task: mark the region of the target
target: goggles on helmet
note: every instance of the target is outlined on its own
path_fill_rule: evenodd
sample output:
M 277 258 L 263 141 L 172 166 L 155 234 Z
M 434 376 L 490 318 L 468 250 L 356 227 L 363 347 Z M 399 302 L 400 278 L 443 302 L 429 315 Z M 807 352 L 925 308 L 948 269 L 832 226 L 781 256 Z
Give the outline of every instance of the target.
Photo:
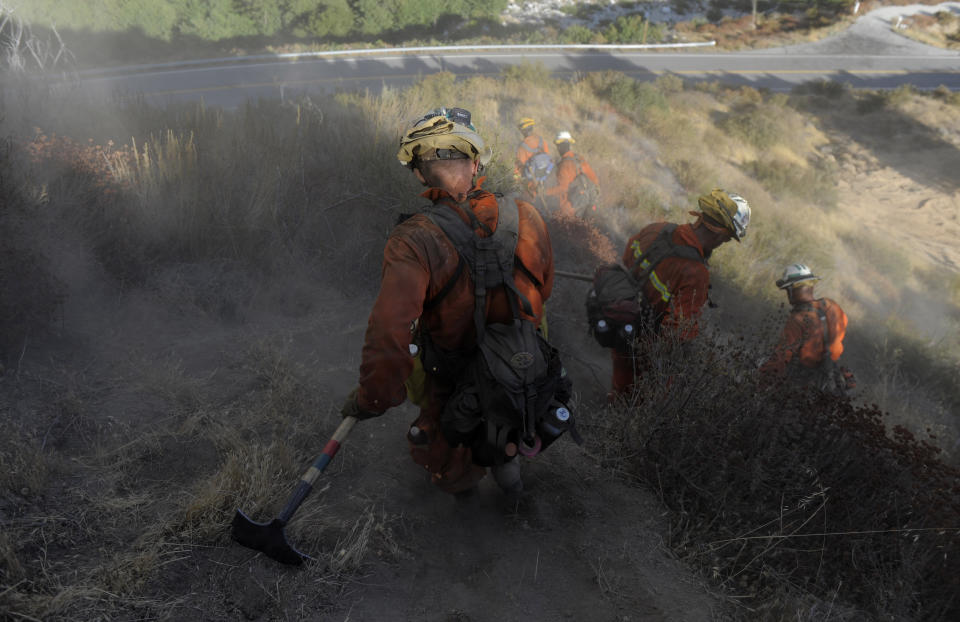
M 491 153 L 472 123 L 471 113 L 466 109 L 455 107 L 449 108 L 441 107 L 432 110 L 414 122 L 411 128 L 401 137 L 399 150 L 397 156 L 400 163 L 409 168 L 414 168 L 416 161 L 449 160 L 468 158 L 476 159 L 483 165 L 489 162 Z
M 447 160 L 464 159 L 469 159 L 470 155 L 453 148 L 443 149 L 445 148 L 438 148 L 425 154 L 421 153 L 417 154 L 417 159 L 421 161 Z
M 475 132 L 477 131 L 471 120 L 472 115 L 468 110 L 457 107 L 450 108 L 440 107 L 429 112 L 413 124 L 415 128 L 425 122 L 437 117 L 441 117 L 459 124 Z

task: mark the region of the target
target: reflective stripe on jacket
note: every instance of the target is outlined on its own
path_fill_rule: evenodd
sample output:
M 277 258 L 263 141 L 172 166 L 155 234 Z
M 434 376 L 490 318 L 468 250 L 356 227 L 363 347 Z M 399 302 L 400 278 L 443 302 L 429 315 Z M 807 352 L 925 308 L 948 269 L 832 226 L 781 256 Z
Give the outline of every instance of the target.
M 699 332 L 698 319 L 702 306 L 707 302 L 709 285 L 709 273 L 705 264 L 699 261 L 678 257 L 667 257 L 661 261 L 643 287 L 643 295 L 654 310 L 662 315 L 661 330 L 674 329 L 674 334 L 683 341 L 694 338 Z M 650 247 L 663 227 L 669 223 L 659 222 L 647 226 L 628 240 L 622 259 L 627 268 L 633 268 L 638 259 L 642 260 L 642 253 Z M 672 238 L 674 244 L 692 247 L 703 257 L 703 250 L 690 224 L 677 225 Z
M 471 349 L 475 343 L 476 333 L 473 321 L 474 293 L 469 271 L 465 270 L 442 300 L 427 311 L 422 310 L 425 302 L 434 298 L 453 276 L 458 264 L 457 251 L 439 227 L 422 214 L 417 214 L 395 227 L 385 245 L 380 290 L 369 317 L 360 369 L 358 402 L 361 408 L 379 413 L 403 402 L 406 396 L 404 383 L 411 372 L 414 362 L 409 352 L 412 323 L 419 317 L 436 346 L 445 350 Z M 515 266 L 514 277 L 517 288 L 531 303 L 533 315 L 523 317 L 539 324 L 543 313 L 543 303 L 551 293 L 554 275 L 552 250 L 546 226 L 535 208 L 528 203 L 518 200 L 520 223 L 516 256 L 530 274 Z M 498 216 L 497 200 L 493 194 L 480 189 L 482 177 L 471 192 L 470 207 L 480 222 L 495 230 Z M 512 311 L 503 287 L 488 294 L 486 316 L 488 323 L 512 321 Z M 422 195 L 435 203 L 451 197 L 435 187 Z M 467 216 L 461 213 L 464 222 L 470 223 Z

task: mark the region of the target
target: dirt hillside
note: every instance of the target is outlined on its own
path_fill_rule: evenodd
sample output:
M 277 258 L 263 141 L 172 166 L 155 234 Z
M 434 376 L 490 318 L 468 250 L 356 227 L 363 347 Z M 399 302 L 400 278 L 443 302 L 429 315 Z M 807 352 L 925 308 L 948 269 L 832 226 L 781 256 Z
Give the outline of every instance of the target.
M 477 496 L 462 501 L 436 491 L 408 457 L 403 433 L 415 414 L 410 407 L 394 409 L 381 418 L 359 424 L 289 528 L 291 540 L 323 561 L 301 570 L 285 567 L 229 541 L 227 520 L 213 527 L 214 547 L 169 541 L 149 561 L 139 549 L 144 536 L 197 496 L 195 486 L 223 460 L 211 446 L 191 440 L 182 428 L 202 409 L 209 421 L 230 426 L 230 415 L 220 420 L 216 410 L 255 406 L 253 396 L 278 389 L 264 384 L 264 365 L 302 370 L 311 395 L 292 394 L 290 417 L 317 453 L 338 422 L 336 407 L 355 381 L 370 293 L 350 298 L 322 285 L 308 295 L 313 310 L 305 314 L 290 313 L 270 290 L 236 317 L 213 316 L 154 292 L 139 292 L 116 299 L 88 258 L 67 242 L 57 250 L 56 270 L 71 286 L 60 333 L 43 343 L 27 343 L 15 365 L 1 377 L 4 411 L 20 425 L 45 420 L 45 443 L 56 446 L 64 462 L 51 467 L 61 472 L 49 487 L 1 498 L 0 521 L 38 521 L 37 528 L 73 535 L 34 554 L 52 574 L 68 573 L 80 580 L 62 593 L 62 615 L 74 619 L 109 619 L 301 620 L 708 620 L 715 603 L 696 579 L 663 547 L 664 520 L 657 499 L 648 491 L 611 478 L 571 442 L 562 441 L 524 466 L 527 495 L 508 503 L 488 477 Z M 153 568 L 138 597 L 83 592 L 104 571 L 130 575 L 116 577 L 117 586 L 138 581 L 134 559 Z M 605 383 L 609 371 L 599 350 L 568 343 L 577 350 L 571 373 L 593 373 Z M 603 424 L 602 409 L 583 407 L 583 433 Z M 580 398 L 589 403 L 602 393 L 601 383 L 586 383 Z M 275 481 L 280 499 L 293 491 L 294 477 Z M 581 297 L 580 286 L 559 283 L 559 296 Z M 265 521 L 276 508 L 243 508 Z M 188 491 L 186 500 L 168 492 L 179 485 Z M 556 318 L 557 331 L 566 330 L 563 308 Z M 121 460 L 125 448 L 148 445 Z M 319 523 L 326 528 L 319 534 L 302 526 Z
M 589 443 L 582 449 L 565 438 L 523 466 L 527 492 L 518 500 L 506 500 L 488 478 L 475 496 L 460 501 L 435 490 L 408 457 L 403 435 L 415 415 L 409 404 L 357 426 L 287 530 L 291 541 L 318 559 L 303 569 L 287 568 L 230 541 L 228 524 L 238 506 L 260 520 L 272 519 L 339 422 L 338 407 L 356 381 L 366 320 L 378 282 L 377 257 L 394 215 L 371 211 L 373 223 L 362 222 L 366 255 L 351 261 L 335 255 L 317 262 L 323 270 L 264 278 L 215 261 L 177 264 L 136 285 L 108 273 L 90 241 L 60 223 L 47 221 L 37 245 L 65 293 L 50 334 L 19 340 L 7 354 L 0 378 L 0 410 L 7 438 L 0 466 L 0 619 L 55 620 L 252 620 L 485 622 L 494 620 L 701 621 L 724 616 L 731 596 L 717 597 L 664 544 L 676 532 L 654 486 L 644 486 L 602 459 L 597 442 L 608 426 L 603 400 L 610 377 L 609 359 L 583 331 L 583 282 L 559 279 L 548 307 L 552 335 L 576 384 L 578 425 Z M 960 140 L 950 114 L 939 116 L 932 106 L 921 123 L 894 115 L 881 133 L 877 117 L 821 116 L 840 175 L 835 223 L 881 232 L 893 246 L 953 274 L 960 272 L 958 185 L 955 176 Z M 711 294 L 721 306 L 704 317 L 705 333 L 747 326 L 753 319 L 721 276 Z M 590 266 L 602 252 L 584 248 L 574 232 L 558 237 L 558 267 Z M 848 283 L 839 279 L 827 284 L 854 305 L 883 304 L 885 292 L 870 291 L 870 283 Z M 920 300 L 907 310 L 930 312 L 932 329 L 943 319 Z M 355 230 L 330 230 L 330 238 L 349 237 Z

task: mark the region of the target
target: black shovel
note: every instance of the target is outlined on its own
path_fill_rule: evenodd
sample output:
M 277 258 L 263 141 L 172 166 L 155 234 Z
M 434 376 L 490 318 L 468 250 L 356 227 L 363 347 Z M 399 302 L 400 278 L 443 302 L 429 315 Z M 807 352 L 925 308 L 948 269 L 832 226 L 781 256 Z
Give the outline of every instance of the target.
M 357 420 L 355 417 L 345 417 L 321 453 L 310 467 L 303 475 L 297 488 L 291 496 L 279 516 L 268 523 L 254 522 L 238 508 L 232 522 L 232 537 L 242 545 L 262 552 L 269 557 L 282 563 L 293 565 L 299 565 L 312 558 L 296 549 L 288 543 L 284 532 L 284 528 L 298 508 L 311 492 L 314 483 L 338 451 L 341 444 Z

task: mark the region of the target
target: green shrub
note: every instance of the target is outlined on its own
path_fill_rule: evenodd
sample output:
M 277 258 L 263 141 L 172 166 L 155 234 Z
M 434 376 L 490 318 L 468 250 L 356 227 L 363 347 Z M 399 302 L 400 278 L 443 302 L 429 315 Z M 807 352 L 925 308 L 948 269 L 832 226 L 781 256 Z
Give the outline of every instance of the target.
M 903 85 L 891 90 L 887 90 L 867 91 L 857 99 L 856 106 L 857 112 L 861 114 L 869 114 L 879 112 L 886 109 L 895 108 L 902 105 L 908 101 L 914 96 L 915 92 L 910 85 Z
M 188 36 L 194 36 L 204 40 L 217 41 L 234 37 L 258 34 L 258 30 L 255 24 L 246 16 L 236 12 L 233 0 L 204 0 L 196 3 L 187 2 L 186 6 L 193 9 L 179 22 L 179 33 Z
M 954 106 L 960 106 L 960 92 L 951 91 L 951 90 L 942 84 L 929 93 L 933 98 Z
M 652 43 L 661 42 L 664 38 L 664 32 L 662 26 L 648 22 L 641 13 L 637 15 L 620 16 L 602 32 L 609 43 Z
M 644 112 L 650 109 L 666 110 L 668 106 L 665 95 L 655 86 L 647 82 L 640 82 L 619 73 L 613 72 L 602 75 L 593 81 L 598 95 L 611 103 L 616 109 L 637 119 L 641 118 Z
M 561 35 L 561 41 L 568 43 L 581 44 L 588 44 L 593 42 L 595 38 L 595 34 L 590 29 L 580 25 L 573 25 L 564 30 Z
M 793 93 L 798 94 L 820 95 L 832 99 L 836 99 L 841 97 L 850 92 L 850 86 L 846 83 L 833 80 L 821 79 L 806 82 L 793 88 Z
M 886 109 L 888 104 L 888 98 L 884 92 L 873 91 L 862 94 L 856 101 L 856 111 L 860 114 L 871 114 L 879 112 Z
M 338 37 L 344 37 L 354 29 L 355 16 L 347 0 L 322 0 L 316 11 L 309 13 L 306 22 L 306 34 L 321 37 L 331 36 Z
M 359 32 L 365 34 L 378 34 L 394 27 L 395 23 L 404 23 L 419 16 L 404 16 L 404 20 L 398 19 L 396 3 L 388 0 L 354 0 L 351 5 L 356 17 Z
M 654 81 L 654 86 L 661 92 L 665 94 L 669 94 L 682 92 L 684 89 L 684 82 L 682 78 L 675 74 L 663 74 Z
M 957 24 L 960 19 L 953 11 L 942 10 L 936 13 L 934 17 L 936 18 L 938 24 L 945 27 L 949 27 Z
M 546 87 L 552 84 L 553 80 L 551 71 L 540 61 L 533 63 L 525 61 L 519 64 L 506 66 L 501 70 L 501 74 L 505 80 Z
M 782 123 L 782 113 L 775 107 L 759 105 L 751 103 L 737 107 L 717 124 L 729 135 L 734 138 L 740 139 L 760 149 L 766 149 L 781 142 L 784 138 L 784 127 Z
M 911 84 L 905 84 L 886 92 L 888 104 L 895 107 L 900 106 L 911 100 L 915 96 L 916 92 Z

